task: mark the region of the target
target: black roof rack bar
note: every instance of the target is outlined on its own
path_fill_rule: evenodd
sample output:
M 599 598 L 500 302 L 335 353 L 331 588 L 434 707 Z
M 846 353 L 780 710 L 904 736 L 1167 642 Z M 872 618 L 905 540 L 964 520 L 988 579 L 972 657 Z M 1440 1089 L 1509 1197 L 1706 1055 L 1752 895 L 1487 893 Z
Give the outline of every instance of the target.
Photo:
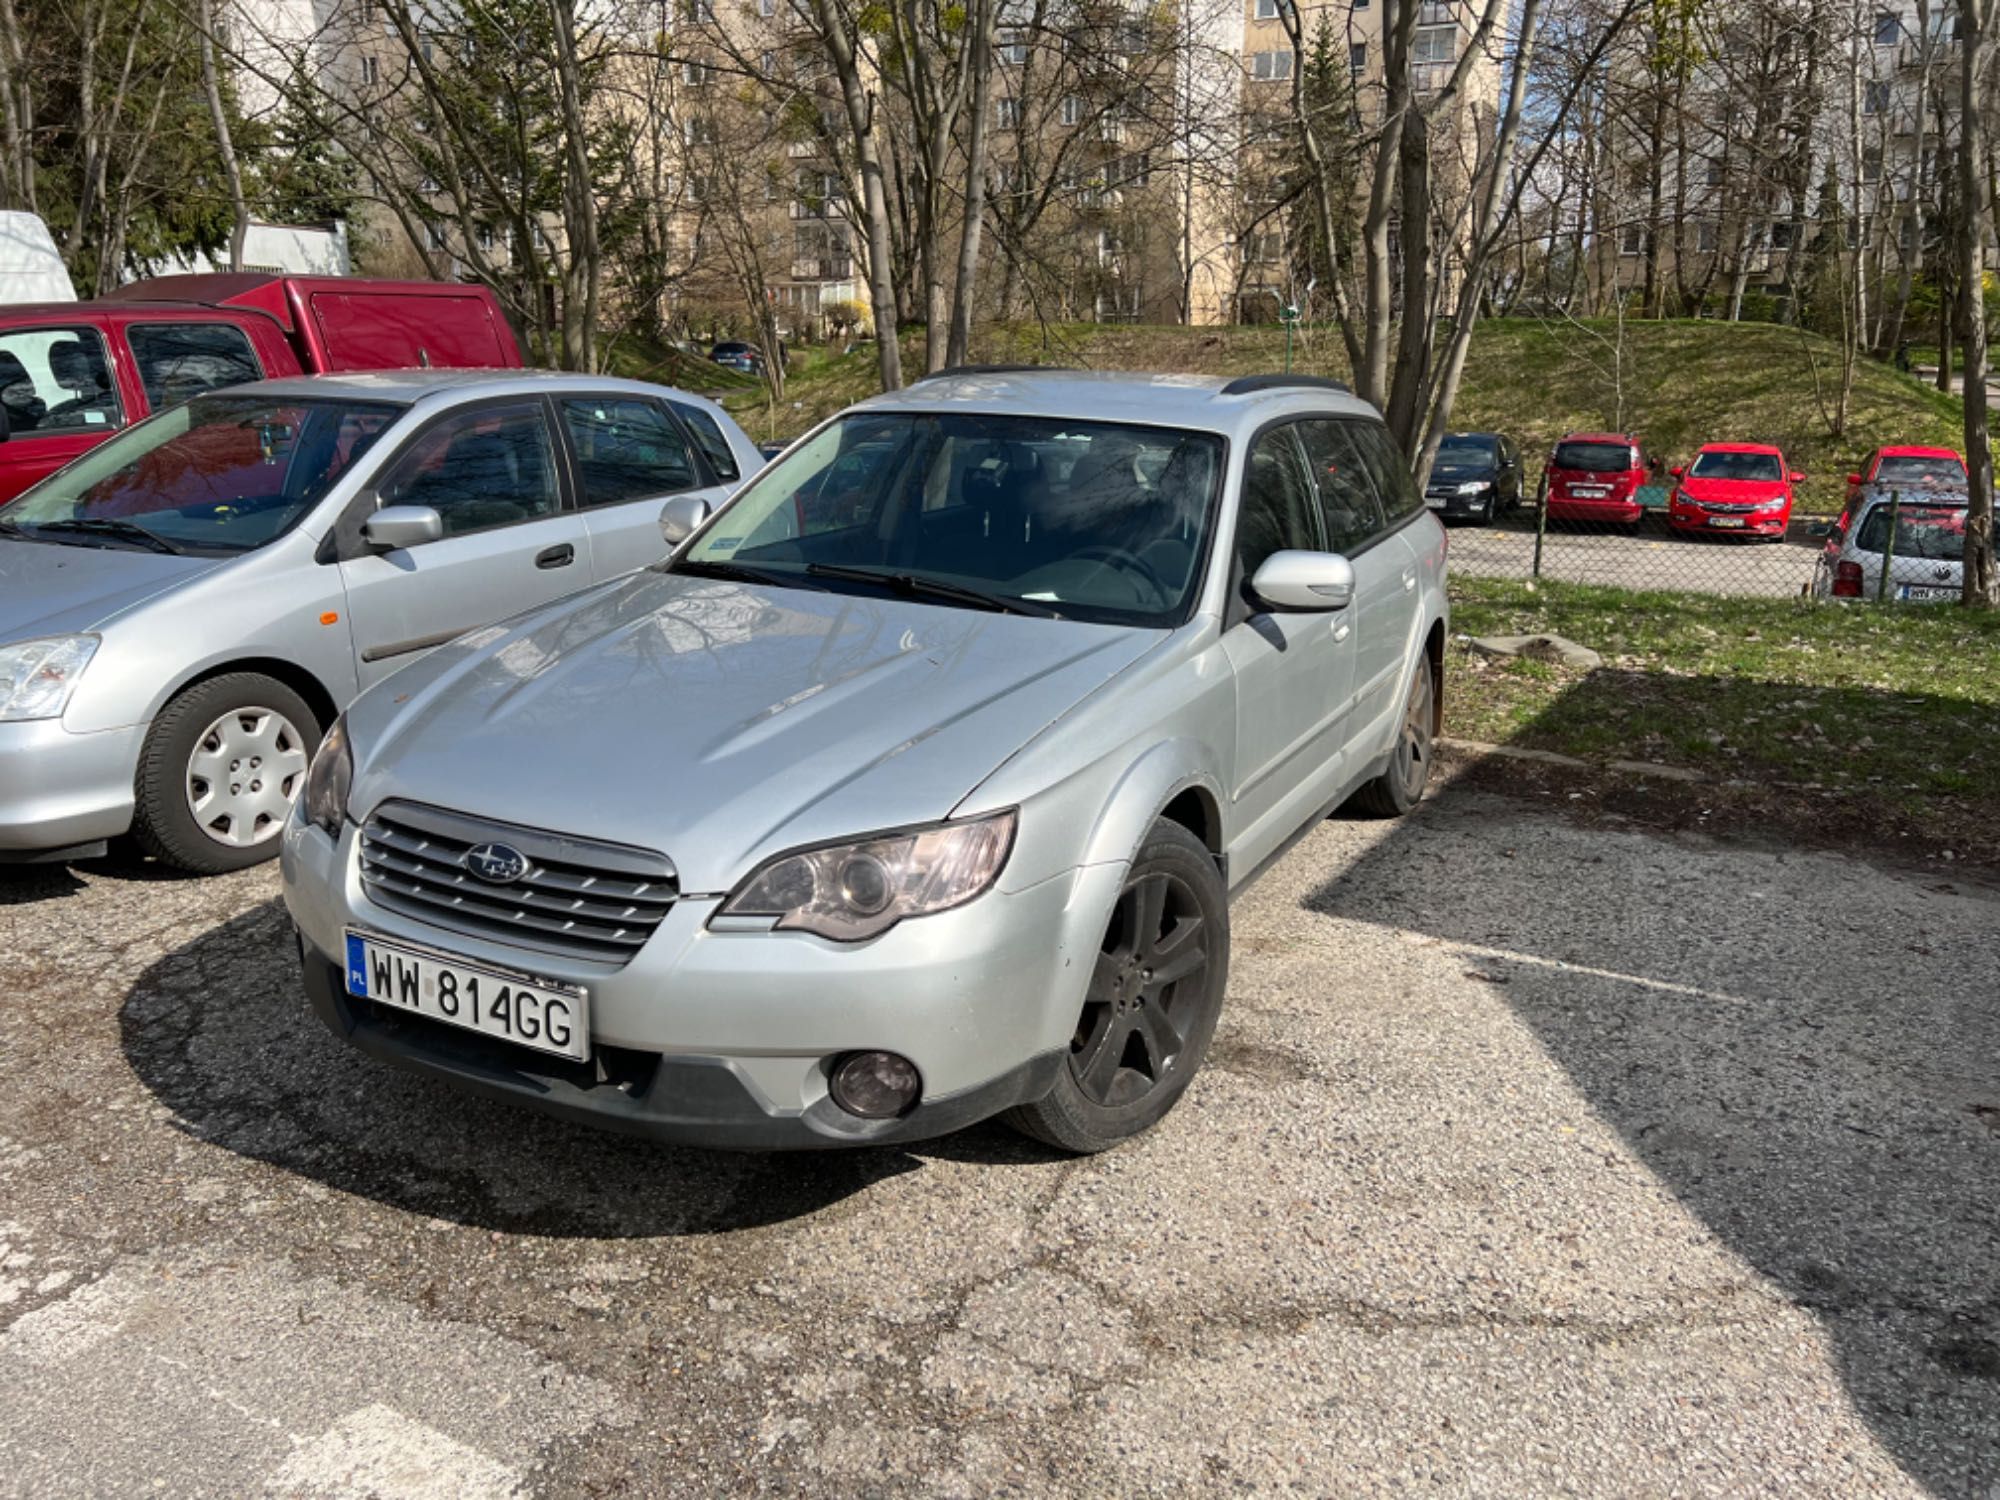
M 928 380 L 1015 373 L 1075 373 L 1072 367 L 1022 363 L 953 366 L 921 375 L 906 383 L 912 385 Z
M 1295 389 L 1327 390 L 1352 395 L 1352 388 L 1345 382 L 1327 377 L 1299 374 L 1261 374 L 1240 377 L 1231 381 L 1222 388 L 1219 394 L 1226 396 L 1248 395 L 1270 390 Z

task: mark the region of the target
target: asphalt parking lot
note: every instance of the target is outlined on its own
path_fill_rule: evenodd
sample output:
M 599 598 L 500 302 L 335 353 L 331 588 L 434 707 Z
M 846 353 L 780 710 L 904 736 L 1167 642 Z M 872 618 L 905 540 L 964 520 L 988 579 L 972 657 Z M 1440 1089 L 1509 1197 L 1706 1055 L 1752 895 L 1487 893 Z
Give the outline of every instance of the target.
M 1401 825 L 1329 820 L 1239 904 L 1231 998 L 1207 1073 L 1157 1134 L 1097 1160 L 1059 1160 L 992 1126 L 914 1150 L 764 1159 L 657 1150 L 470 1101 L 348 1055 L 303 1013 L 271 873 L 183 882 L 116 865 L 0 877 L 0 1490 L 9 1495 L 1203 1494 L 2000 1495 L 2000 893 L 1826 855 L 1655 836 L 1455 787 Z
M 1541 577 L 1565 582 L 1749 596 L 1793 597 L 1811 582 L 1824 540 L 1810 531 L 1824 519 L 1795 519 L 1781 545 L 1671 532 L 1657 517 L 1649 517 L 1635 531 L 1625 526 L 1554 524 L 1544 537 Z M 1455 522 L 1451 529 L 1450 560 L 1454 574 L 1513 579 L 1533 577 L 1535 522 L 1532 506 L 1485 527 Z

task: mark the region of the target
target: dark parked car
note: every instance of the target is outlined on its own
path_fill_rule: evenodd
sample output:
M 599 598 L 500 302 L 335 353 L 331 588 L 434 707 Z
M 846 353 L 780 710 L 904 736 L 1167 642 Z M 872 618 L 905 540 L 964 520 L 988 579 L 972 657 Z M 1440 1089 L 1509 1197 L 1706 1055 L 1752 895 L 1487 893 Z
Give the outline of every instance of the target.
M 761 377 L 764 373 L 765 361 L 763 354 L 755 345 L 738 341 L 724 341 L 715 344 L 709 354 L 710 361 L 724 367 L 749 375 Z
M 1443 519 L 1466 518 L 1490 523 L 1500 510 L 1512 511 L 1522 504 L 1519 453 L 1512 441 L 1496 433 L 1449 433 L 1442 439 L 1425 491 L 1428 507 Z

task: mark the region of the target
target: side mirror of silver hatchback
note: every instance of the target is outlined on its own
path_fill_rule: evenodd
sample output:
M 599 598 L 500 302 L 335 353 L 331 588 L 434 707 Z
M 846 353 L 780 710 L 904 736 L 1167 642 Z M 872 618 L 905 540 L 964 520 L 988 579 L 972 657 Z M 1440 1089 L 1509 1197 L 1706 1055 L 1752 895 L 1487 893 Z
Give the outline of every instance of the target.
M 1250 580 L 1251 593 L 1274 609 L 1294 611 L 1331 611 L 1346 608 L 1352 601 L 1355 583 L 1353 566 L 1347 558 L 1336 554 L 1302 550 L 1282 550 L 1267 557 Z
M 707 500 L 697 496 L 679 496 L 667 501 L 660 514 L 659 527 L 669 547 L 677 547 L 709 518 L 711 507 Z
M 364 521 L 361 530 L 363 540 L 372 546 L 388 550 L 397 550 L 439 540 L 444 534 L 442 518 L 434 508 L 412 505 L 391 505 L 378 510 Z

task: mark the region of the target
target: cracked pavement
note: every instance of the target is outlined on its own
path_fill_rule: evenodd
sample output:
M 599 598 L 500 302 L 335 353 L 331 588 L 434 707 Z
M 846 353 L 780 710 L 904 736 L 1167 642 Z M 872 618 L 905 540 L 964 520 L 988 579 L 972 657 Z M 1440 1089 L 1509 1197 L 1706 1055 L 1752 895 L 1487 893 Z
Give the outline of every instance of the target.
M 1657 836 L 1457 786 L 1401 824 L 1329 820 L 1237 904 L 1231 995 L 1207 1070 L 1158 1132 L 1098 1159 L 1064 1160 L 990 1125 L 917 1148 L 769 1159 L 666 1150 L 509 1111 L 382 1068 L 335 1044 L 304 1011 L 273 872 L 171 881 L 128 863 L 0 875 L 0 1494 L 197 1496 L 1135 1494 L 2000 1495 L 2000 894 L 1819 853 Z

